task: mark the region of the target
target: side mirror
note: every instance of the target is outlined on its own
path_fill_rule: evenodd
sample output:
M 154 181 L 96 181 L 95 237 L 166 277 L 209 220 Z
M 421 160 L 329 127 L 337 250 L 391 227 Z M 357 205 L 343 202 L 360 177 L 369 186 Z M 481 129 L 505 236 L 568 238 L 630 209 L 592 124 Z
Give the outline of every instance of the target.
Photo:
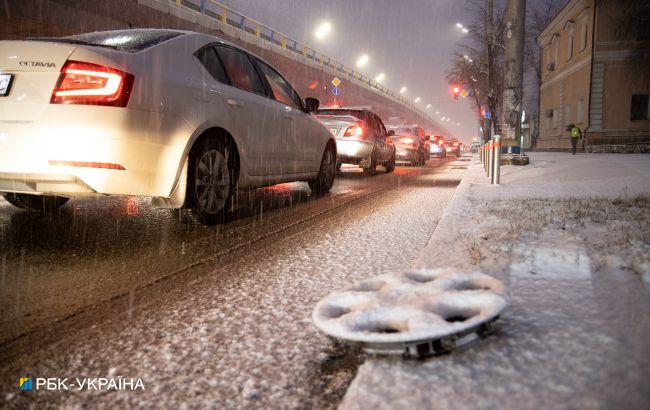
M 395 136 L 395 131 L 391 129 L 392 130 L 388 130 L 387 133 L 388 136 Z
M 430 139 L 430 135 L 426 135 L 425 138 L 426 141 L 429 141 Z
M 316 98 L 311 97 L 307 97 L 306 99 L 305 97 L 305 109 L 307 113 L 316 112 L 314 111 L 318 110 L 320 104 L 320 100 Z

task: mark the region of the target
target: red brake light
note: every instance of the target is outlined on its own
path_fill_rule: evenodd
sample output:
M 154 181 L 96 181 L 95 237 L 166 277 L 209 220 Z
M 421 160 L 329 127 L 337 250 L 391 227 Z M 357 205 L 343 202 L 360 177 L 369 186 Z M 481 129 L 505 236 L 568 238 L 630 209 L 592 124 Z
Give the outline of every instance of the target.
M 68 61 L 63 67 L 51 98 L 51 103 L 100 105 L 122 107 L 127 106 L 133 86 L 134 75 L 115 69 L 91 63 L 72 61 Z
M 350 137 L 352 136 L 363 137 L 363 128 L 360 122 L 355 124 L 348 127 L 344 134 L 344 137 Z

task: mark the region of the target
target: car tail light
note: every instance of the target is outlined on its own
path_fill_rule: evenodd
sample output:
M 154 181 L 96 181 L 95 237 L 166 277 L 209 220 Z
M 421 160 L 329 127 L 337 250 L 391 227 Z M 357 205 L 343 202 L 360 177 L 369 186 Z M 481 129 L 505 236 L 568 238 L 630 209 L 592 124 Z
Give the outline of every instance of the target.
M 458 146 L 458 143 L 456 143 L 452 144 L 456 147 Z
M 355 123 L 355 124 L 348 127 L 344 134 L 344 137 L 350 137 L 354 136 L 359 137 L 363 137 L 364 131 L 361 123 Z
M 60 104 L 76 104 L 99 105 L 122 107 L 127 107 L 133 85 L 134 79 L 133 75 L 119 70 L 95 64 L 75 61 L 68 61 L 63 67 L 51 98 L 51 103 Z

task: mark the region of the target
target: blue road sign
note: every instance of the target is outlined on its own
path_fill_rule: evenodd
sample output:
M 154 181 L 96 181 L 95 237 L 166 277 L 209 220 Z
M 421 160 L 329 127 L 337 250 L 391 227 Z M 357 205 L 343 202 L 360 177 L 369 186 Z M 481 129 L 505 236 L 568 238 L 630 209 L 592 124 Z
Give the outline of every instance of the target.
M 332 94 L 336 96 L 340 95 L 340 91 L 339 87 L 333 87 L 332 90 Z

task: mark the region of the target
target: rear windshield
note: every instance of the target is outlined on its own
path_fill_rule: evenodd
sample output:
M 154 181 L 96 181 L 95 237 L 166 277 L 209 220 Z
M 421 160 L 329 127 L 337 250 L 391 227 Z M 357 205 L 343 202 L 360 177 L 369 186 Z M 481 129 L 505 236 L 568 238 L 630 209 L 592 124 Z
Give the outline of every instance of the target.
M 321 109 L 323 110 L 318 110 L 316 114 L 319 116 L 328 116 L 326 115 L 335 116 L 351 116 L 360 119 L 364 119 L 363 111 L 361 110 L 334 109 Z
M 424 132 L 421 127 L 403 126 L 389 126 L 388 129 L 390 129 L 394 130 L 396 135 L 403 135 L 414 136 L 424 138 Z
M 82 34 L 59 38 L 34 38 L 33 40 L 64 42 L 95 46 L 107 47 L 122 51 L 131 52 L 138 52 L 184 34 L 183 32 L 168 30 L 136 29 L 130 29 L 128 30 L 120 30 L 96 32 Z

